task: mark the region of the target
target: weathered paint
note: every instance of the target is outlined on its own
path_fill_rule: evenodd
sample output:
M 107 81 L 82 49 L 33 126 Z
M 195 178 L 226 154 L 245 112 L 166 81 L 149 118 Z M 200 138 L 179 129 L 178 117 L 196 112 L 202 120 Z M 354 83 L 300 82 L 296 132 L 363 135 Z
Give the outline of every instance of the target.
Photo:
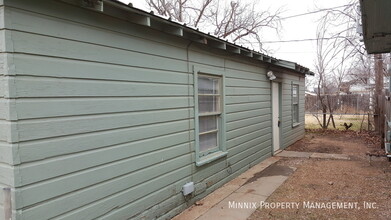
M 270 82 L 265 75 L 267 67 L 244 58 L 228 56 L 220 51 L 154 30 L 127 22 L 122 19 L 98 13 L 58 1 L 39 0 L 35 1 L 9 0 L 0 9 L 0 15 L 7 14 L 2 48 L 11 59 L 2 59 L 2 64 L 11 66 L 0 77 L 11 75 L 0 92 L 8 94 L 0 97 L 0 130 L 7 132 L 0 135 L 0 154 L 0 167 L 7 175 L 0 178 L 0 185 L 11 185 L 15 192 L 14 219 L 91 219 L 158 218 L 165 219 L 174 216 L 191 204 L 271 155 L 271 99 Z M 196 124 L 193 69 L 206 69 L 212 73 L 220 73 L 224 78 L 225 141 L 228 155 L 201 166 L 196 166 L 195 133 Z M 290 89 L 292 81 L 300 85 L 300 97 L 304 99 L 304 78 L 298 75 L 281 72 L 278 77 L 282 80 L 282 142 L 284 148 L 304 135 L 304 114 L 300 114 L 301 125 L 292 129 Z M 190 181 L 195 182 L 196 190 L 188 203 L 181 193 L 181 186 Z M 301 100 L 300 111 L 305 107 Z

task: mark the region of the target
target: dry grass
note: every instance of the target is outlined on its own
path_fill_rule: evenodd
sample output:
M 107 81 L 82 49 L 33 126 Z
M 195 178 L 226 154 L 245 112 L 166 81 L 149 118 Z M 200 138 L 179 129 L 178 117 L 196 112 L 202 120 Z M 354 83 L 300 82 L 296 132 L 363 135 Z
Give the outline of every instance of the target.
M 348 124 L 352 123 L 353 125 L 349 130 L 357 131 L 364 130 L 368 130 L 368 116 L 356 115 L 335 115 L 334 118 L 337 130 L 345 130 L 345 128 L 343 124 L 346 123 Z M 311 114 L 306 114 L 305 117 L 305 128 L 308 129 L 316 129 L 321 128 L 316 118 L 316 117 Z M 328 128 L 330 129 L 334 129 L 331 123 L 331 121 Z M 318 119 L 322 120 L 322 116 L 320 114 Z M 327 114 L 327 120 L 328 118 L 329 114 L 328 116 Z M 364 121 L 363 119 L 364 116 Z

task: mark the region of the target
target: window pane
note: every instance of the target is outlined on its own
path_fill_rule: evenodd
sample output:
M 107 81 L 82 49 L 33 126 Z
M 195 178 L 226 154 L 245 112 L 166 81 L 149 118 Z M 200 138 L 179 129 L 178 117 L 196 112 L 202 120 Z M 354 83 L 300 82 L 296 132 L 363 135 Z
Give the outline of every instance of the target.
M 217 131 L 216 133 L 212 133 L 204 134 L 199 136 L 199 142 L 200 152 L 203 152 L 214 148 L 217 147 Z
M 293 98 L 297 97 L 298 94 L 297 93 L 298 88 L 297 85 L 292 85 L 292 97 L 295 97 Z
M 202 116 L 204 117 L 199 117 L 199 132 L 201 133 L 213 130 L 217 130 L 217 128 L 218 116 Z
M 215 112 L 219 112 L 220 110 L 219 96 L 209 96 L 199 95 L 198 98 L 199 109 L 199 113 Z
M 292 106 L 293 108 L 293 113 L 292 118 L 293 116 L 293 121 L 294 123 L 298 123 L 299 121 L 299 114 L 298 105 L 296 104 Z
M 211 78 L 204 76 L 199 76 L 198 79 L 198 93 L 201 94 L 219 94 L 219 80 L 215 78 Z
M 292 101 L 293 104 L 298 104 L 298 97 L 294 97 Z
M 297 104 L 299 100 L 297 99 L 299 98 L 298 95 L 298 85 L 292 85 L 292 102 L 293 104 Z

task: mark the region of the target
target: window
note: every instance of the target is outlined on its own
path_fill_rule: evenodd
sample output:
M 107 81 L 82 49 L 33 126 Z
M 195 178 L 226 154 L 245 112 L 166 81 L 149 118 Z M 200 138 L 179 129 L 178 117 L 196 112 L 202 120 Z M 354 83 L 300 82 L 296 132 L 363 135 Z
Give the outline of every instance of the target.
M 213 159 L 216 159 L 227 154 L 223 154 L 224 147 L 223 138 L 224 134 L 223 127 L 223 106 L 222 83 L 222 77 L 203 74 L 198 74 L 197 79 L 197 93 L 198 105 L 197 107 L 198 127 L 196 143 L 198 156 L 197 160 L 199 165 L 206 163 Z
M 218 138 L 219 134 L 219 120 L 221 113 L 221 94 L 220 96 L 221 88 L 220 90 L 221 84 L 219 78 L 212 77 L 204 75 L 198 75 L 198 102 L 199 124 L 199 144 L 200 156 L 204 156 L 210 152 L 216 150 L 218 147 L 219 142 Z
M 292 120 L 293 126 L 295 126 L 299 124 L 299 86 L 294 84 L 292 84 Z

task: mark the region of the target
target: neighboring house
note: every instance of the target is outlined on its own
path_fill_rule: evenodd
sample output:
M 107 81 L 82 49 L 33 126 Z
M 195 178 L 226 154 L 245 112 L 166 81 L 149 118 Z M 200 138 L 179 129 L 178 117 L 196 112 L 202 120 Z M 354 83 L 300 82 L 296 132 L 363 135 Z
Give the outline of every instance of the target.
M 350 94 L 368 94 L 368 95 L 373 93 L 374 88 L 374 84 L 365 85 L 361 84 L 353 84 L 355 85 L 351 85 L 349 90 Z
M 391 0 L 377 0 L 369 1 L 365 0 L 360 0 L 360 7 L 362 19 L 363 36 L 366 49 L 369 54 L 391 53 L 391 12 Z M 388 157 L 391 158 L 391 100 L 390 96 L 391 87 L 388 87 L 388 96 L 386 96 L 385 107 L 385 125 L 384 134 L 385 149 L 388 154 Z M 388 86 L 391 86 L 391 85 L 390 80 L 386 80 Z M 391 68 L 388 71 L 389 76 L 391 73 Z
M 40 220 L 52 218 L 59 219 L 169 219 L 243 172 L 303 137 L 304 133 L 304 102 L 305 74 L 310 74 L 309 70 L 294 63 L 273 58 L 224 41 L 185 26 L 114 1 L 103 0 L 103 12 L 80 7 L 84 1 L 18 0 L 0 0 L 0 120 L 0 200 L 0 219 Z M 182 190 L 185 183 L 190 194 L 184 196 Z M 267 75 L 270 70 L 277 78 L 271 81 Z

